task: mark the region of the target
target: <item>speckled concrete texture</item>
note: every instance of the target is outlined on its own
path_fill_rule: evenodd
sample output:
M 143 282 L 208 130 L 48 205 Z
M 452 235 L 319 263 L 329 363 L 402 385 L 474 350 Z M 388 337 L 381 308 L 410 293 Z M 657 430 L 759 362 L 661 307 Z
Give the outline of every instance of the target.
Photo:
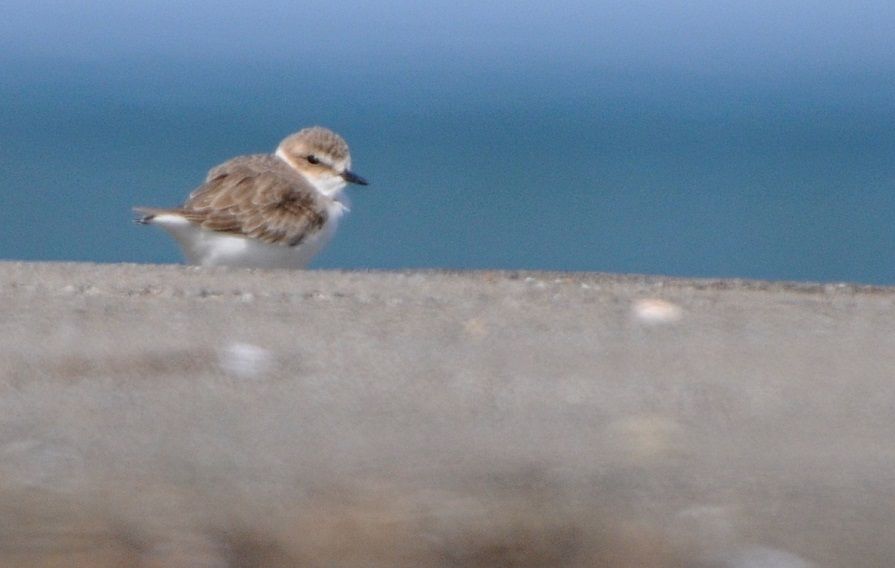
M 727 567 L 888 566 L 895 553 L 895 289 L 591 274 L 507 273 L 253 271 L 170 266 L 0 263 L 0 566 L 408 567 L 413 566 Z

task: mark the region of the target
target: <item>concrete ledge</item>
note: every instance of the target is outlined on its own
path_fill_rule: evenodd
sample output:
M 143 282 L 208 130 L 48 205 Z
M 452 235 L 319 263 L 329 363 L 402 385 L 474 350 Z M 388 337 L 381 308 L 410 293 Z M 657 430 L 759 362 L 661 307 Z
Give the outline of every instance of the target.
M 549 566 L 728 567 L 887 566 L 895 554 L 895 289 L 587 274 L 411 272 L 407 273 L 271 272 L 166 266 L 0 263 L 0 566 Z

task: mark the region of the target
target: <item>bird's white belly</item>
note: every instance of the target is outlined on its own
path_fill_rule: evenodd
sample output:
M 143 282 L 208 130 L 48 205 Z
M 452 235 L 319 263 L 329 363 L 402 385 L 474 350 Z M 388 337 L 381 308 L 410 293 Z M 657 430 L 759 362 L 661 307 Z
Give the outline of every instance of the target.
M 189 247 L 184 247 L 184 251 L 192 263 L 208 266 L 223 266 L 269 268 L 304 268 L 326 243 L 323 238 L 309 239 L 299 245 L 291 246 L 270 244 L 244 237 L 220 234 L 200 229 L 197 238 Z
M 321 229 L 309 235 L 299 244 L 294 246 L 270 244 L 251 238 L 202 229 L 180 217 L 161 215 L 154 220 L 178 241 L 189 263 L 206 266 L 225 266 L 259 268 L 289 268 L 296 269 L 305 267 L 311 260 L 331 239 L 337 226 L 341 211 L 334 215 L 330 215 L 327 221 Z

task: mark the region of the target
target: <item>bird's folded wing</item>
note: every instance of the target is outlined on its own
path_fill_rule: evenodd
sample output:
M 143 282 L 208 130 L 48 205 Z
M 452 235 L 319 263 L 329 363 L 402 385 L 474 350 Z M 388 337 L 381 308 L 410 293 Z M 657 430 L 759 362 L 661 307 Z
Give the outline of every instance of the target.
M 235 159 L 212 170 L 206 182 L 192 193 L 184 205 L 177 213 L 208 230 L 247 236 L 267 243 L 294 246 L 322 228 L 327 218 L 326 208 L 312 186 L 299 174 L 260 157 L 247 157 L 247 159 Z

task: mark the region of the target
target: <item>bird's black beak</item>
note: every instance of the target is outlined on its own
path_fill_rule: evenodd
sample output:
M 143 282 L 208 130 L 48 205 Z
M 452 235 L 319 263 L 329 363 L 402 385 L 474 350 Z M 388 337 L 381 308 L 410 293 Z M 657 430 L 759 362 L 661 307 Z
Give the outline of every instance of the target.
M 367 180 L 357 175 L 349 170 L 346 170 L 342 172 L 341 176 L 346 182 L 365 186 L 369 184 Z

